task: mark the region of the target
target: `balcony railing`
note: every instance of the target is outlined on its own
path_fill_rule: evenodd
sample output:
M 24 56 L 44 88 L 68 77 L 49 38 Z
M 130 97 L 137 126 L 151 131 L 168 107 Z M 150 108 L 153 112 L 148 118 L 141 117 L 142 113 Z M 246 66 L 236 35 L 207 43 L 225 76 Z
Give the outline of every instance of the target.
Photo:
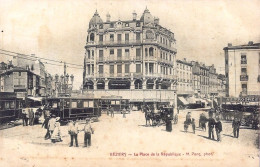
M 240 81 L 248 81 L 248 77 L 250 76 L 246 75 L 240 75 Z
M 130 40 L 126 41 L 100 41 L 96 42 L 92 41 L 88 42 L 87 45 L 99 45 L 103 46 L 102 45 L 106 46 L 115 45 L 132 45 L 141 44 L 141 40 Z
M 177 52 L 177 49 L 169 45 L 164 44 L 157 41 L 158 40 L 153 40 L 147 39 L 142 41 L 140 40 L 136 40 L 120 41 L 113 41 L 115 40 L 109 41 L 97 41 L 99 42 L 91 41 L 87 42 L 87 45 L 98 45 L 102 46 L 102 45 L 106 46 L 115 45 L 138 45 L 142 43 L 144 44 L 148 43 L 146 44 L 154 44 L 165 48 L 171 50 L 175 52 Z

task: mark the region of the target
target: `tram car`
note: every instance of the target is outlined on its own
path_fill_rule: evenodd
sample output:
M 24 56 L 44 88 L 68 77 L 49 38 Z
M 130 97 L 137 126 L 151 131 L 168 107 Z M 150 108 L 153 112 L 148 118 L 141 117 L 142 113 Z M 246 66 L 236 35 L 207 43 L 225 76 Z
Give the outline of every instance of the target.
M 99 99 L 90 98 L 86 97 L 81 98 L 77 97 L 59 97 L 55 98 L 48 98 L 46 99 L 47 103 L 47 107 L 50 109 L 50 113 L 56 115 L 54 116 L 60 117 L 61 120 L 65 121 L 73 119 L 82 119 L 95 117 L 99 117 L 101 114 L 101 109 L 99 103 Z
M 16 93 L 6 92 L 0 92 L 0 124 L 7 123 L 11 121 L 13 121 L 19 119 L 21 114 L 21 109 L 23 105 L 23 100 L 16 97 Z
M 100 105 L 103 111 L 105 111 L 110 107 L 112 107 L 113 108 L 115 113 L 122 113 L 122 111 L 125 107 L 127 111 L 128 114 L 130 110 L 130 103 L 128 99 L 122 99 L 122 97 L 120 96 L 116 97 L 118 96 L 109 96 L 103 97 L 105 96 L 101 97 L 100 101 Z

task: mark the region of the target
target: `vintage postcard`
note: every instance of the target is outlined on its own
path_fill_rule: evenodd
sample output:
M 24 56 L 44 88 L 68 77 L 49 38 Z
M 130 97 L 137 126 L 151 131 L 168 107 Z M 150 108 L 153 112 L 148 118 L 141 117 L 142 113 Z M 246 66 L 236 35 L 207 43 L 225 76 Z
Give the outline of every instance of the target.
M 0 166 L 10 167 L 95 166 L 143 166 L 158 167 L 163 166 L 194 167 L 244 166 L 259 167 L 259 126 L 260 84 L 260 1 L 207 0 L 166 0 L 162 1 L 148 0 L 37 0 L 0 0 L 0 7 Z

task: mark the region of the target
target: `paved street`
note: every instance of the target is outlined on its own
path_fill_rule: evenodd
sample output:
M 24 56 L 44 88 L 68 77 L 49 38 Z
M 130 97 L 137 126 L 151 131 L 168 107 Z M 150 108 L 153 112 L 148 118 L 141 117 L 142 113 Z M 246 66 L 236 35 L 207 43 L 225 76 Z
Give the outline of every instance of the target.
M 140 112 L 133 112 L 125 117 L 124 119 L 121 114 L 115 114 L 114 119 L 105 114 L 100 117 L 99 122 L 91 123 L 96 132 L 92 135 L 92 146 L 89 148 L 83 148 L 83 132 L 80 132 L 78 137 L 79 143 L 79 148 L 75 147 L 69 147 L 70 138 L 68 134 L 66 126 L 62 126 L 62 130 L 63 142 L 53 144 L 50 140 L 44 140 L 45 130 L 39 125 L 28 127 L 18 126 L 0 131 L 0 144 L 1 153 L 0 166 L 29 166 L 45 166 L 49 163 L 56 163 L 56 166 L 76 166 L 84 161 L 86 164 L 99 165 L 103 166 L 109 161 L 113 166 L 135 165 L 141 163 L 145 166 L 158 166 L 159 164 L 165 166 L 202 166 L 207 163 L 212 162 L 212 166 L 217 166 L 222 165 L 235 166 L 258 166 L 259 154 L 255 144 L 257 136 L 257 131 L 250 129 L 241 129 L 239 138 L 233 138 L 232 133 L 231 122 L 223 122 L 222 143 L 207 139 L 208 133 L 196 128 L 196 134 L 191 133 L 191 126 L 188 133 L 183 133 L 183 123 L 188 110 L 180 112 L 178 125 L 173 125 L 173 131 L 170 133 L 165 131 L 165 126 L 149 127 L 145 126 L 144 114 Z M 192 117 L 196 119 L 196 126 L 198 126 L 198 121 L 199 115 L 202 111 L 196 110 L 192 110 Z M 79 126 L 83 129 L 83 123 Z M 45 161 L 48 157 L 48 162 Z M 192 158 L 193 162 L 189 161 Z

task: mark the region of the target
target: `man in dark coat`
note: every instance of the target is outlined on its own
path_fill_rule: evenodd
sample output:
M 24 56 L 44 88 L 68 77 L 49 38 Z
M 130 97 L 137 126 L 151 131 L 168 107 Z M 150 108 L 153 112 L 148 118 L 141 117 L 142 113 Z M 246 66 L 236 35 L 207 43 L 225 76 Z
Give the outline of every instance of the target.
M 218 116 L 216 119 L 216 121 L 217 121 L 215 125 L 216 132 L 217 136 L 217 141 L 220 142 L 221 142 L 221 136 L 222 128 L 222 124 Z
M 209 132 L 208 130 L 209 135 L 209 139 L 213 139 L 214 141 L 214 130 L 215 122 L 214 118 L 210 117 L 208 120 L 208 126 Z
M 166 118 L 166 131 L 171 132 L 172 130 L 172 122 L 170 121 L 172 121 L 171 118 L 170 114 L 168 114 Z
M 46 117 L 42 125 L 42 127 L 44 127 L 47 131 L 45 136 L 45 140 L 49 139 L 51 136 L 50 135 L 49 128 L 48 123 L 49 125 L 49 118 L 50 120 L 49 116 L 46 116 Z
M 235 138 L 238 138 L 239 136 L 240 122 L 238 119 L 239 118 L 235 118 L 233 121 L 232 125 L 233 129 L 233 134 Z

